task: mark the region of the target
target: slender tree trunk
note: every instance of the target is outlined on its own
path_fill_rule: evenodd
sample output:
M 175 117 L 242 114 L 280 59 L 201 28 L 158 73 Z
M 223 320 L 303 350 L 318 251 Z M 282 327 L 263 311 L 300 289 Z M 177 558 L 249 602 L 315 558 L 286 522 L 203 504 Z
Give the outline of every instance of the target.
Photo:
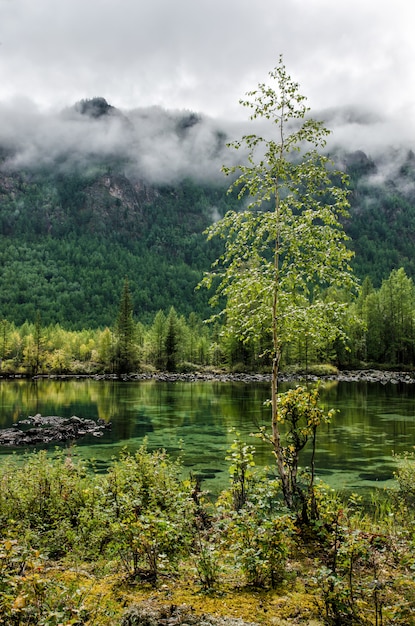
M 317 427 L 313 425 L 312 438 L 312 445 L 311 468 L 311 472 L 309 490 L 311 501 L 311 514 L 313 519 L 318 519 L 318 513 L 317 504 L 315 496 L 314 486 L 315 476 L 315 463 L 316 443 Z
M 293 504 L 289 478 L 286 470 L 282 451 L 281 436 L 278 421 L 278 377 L 280 357 L 280 351 L 275 351 L 273 362 L 272 377 L 272 439 L 273 451 L 276 458 L 278 471 L 280 477 L 285 504 L 291 509 Z
M 279 257 L 280 253 L 279 231 L 280 209 L 280 201 L 278 185 L 278 181 L 275 182 L 275 203 L 276 235 L 274 255 L 274 273 L 275 271 L 272 311 L 273 358 L 272 369 L 271 395 L 272 413 L 272 437 L 273 451 L 276 458 L 278 471 L 281 481 L 284 500 L 287 507 L 291 509 L 293 505 L 292 491 L 288 474 L 287 473 L 284 461 L 280 430 L 278 420 L 278 379 L 281 357 L 281 347 L 279 335 L 278 321 L 279 313 L 279 265 L 280 261 Z

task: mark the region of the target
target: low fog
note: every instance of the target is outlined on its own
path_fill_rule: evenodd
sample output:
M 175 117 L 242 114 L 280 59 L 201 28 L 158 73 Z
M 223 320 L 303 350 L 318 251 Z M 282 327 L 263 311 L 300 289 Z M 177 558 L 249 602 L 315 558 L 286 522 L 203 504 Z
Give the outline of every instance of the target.
M 257 130 L 247 120 L 248 111 L 237 103 L 245 93 L 268 79 L 268 73 L 277 65 L 280 54 L 291 78 L 299 83 L 301 93 L 307 96 L 313 117 L 324 120 L 331 133 L 328 149 L 362 150 L 373 158 L 390 149 L 415 146 L 415 86 L 413 64 L 415 41 L 413 34 L 415 5 L 405 0 L 371 0 L 334 3 L 329 0 L 256 0 L 202 0 L 198 2 L 157 0 L 151 2 L 86 0 L 62 1 L 57 8 L 56 0 L 0 0 L 0 144 L 10 152 L 4 167 L 35 167 L 52 164 L 60 168 L 90 165 L 94 156 L 123 157 L 131 172 L 155 182 L 171 182 L 188 175 L 205 181 L 222 177 L 221 164 L 244 157 L 225 148 L 226 141 Z M 102 95 L 113 108 L 100 117 L 84 113 L 73 104 Z
M 152 183 L 173 183 L 186 177 L 208 182 L 224 180 L 221 165 L 242 162 L 244 154 L 226 147 L 226 143 L 252 132 L 271 135 L 273 128 L 264 129 L 261 123 L 249 121 L 245 122 L 214 119 L 197 112 L 185 110 L 166 110 L 157 106 L 120 111 L 102 98 L 81 101 L 56 112 L 41 111 L 28 99 L 16 99 L 11 104 L 0 104 L 0 140 L 1 168 L 5 171 L 51 167 L 67 172 L 74 168 L 81 172 L 103 158 L 121 163 L 127 175 L 144 179 Z M 378 183 L 384 171 L 386 177 L 399 168 L 402 158 L 415 146 L 404 120 L 387 121 L 365 109 L 349 108 L 318 111 L 312 116 L 322 121 L 332 131 L 327 144 L 328 151 L 340 153 L 361 150 L 369 157 L 379 162 Z
M 143 178 L 154 183 L 169 183 L 185 177 L 208 181 L 221 176 L 220 168 L 228 159 L 225 126 L 199 114 L 188 111 L 165 111 L 158 106 L 128 111 L 119 111 L 102 99 L 93 99 L 54 113 L 40 112 L 30 101 L 20 100 L 10 105 L 0 105 L 0 147 L 3 158 L 1 166 L 3 170 L 35 169 L 52 166 L 66 172 L 73 168 L 81 170 L 90 166 L 101 159 L 122 161 L 127 174 Z M 82 112 L 83 105 L 97 103 L 104 106 L 105 111 L 97 114 L 89 108 Z

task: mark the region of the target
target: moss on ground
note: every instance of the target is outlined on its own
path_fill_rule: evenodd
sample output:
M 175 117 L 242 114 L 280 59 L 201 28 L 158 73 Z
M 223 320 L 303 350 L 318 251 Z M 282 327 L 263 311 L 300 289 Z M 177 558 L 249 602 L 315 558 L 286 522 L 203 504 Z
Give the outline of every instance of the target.
M 124 576 L 117 573 L 101 575 L 88 572 L 88 565 L 66 570 L 60 566 L 48 569 L 47 577 L 63 584 L 68 588 L 75 588 L 89 617 L 86 623 L 95 626 L 113 626 L 121 623 L 124 616 L 135 607 L 141 607 L 149 611 L 166 611 L 166 607 L 182 607 L 182 613 L 186 609 L 192 616 L 208 616 L 217 620 L 241 620 L 246 623 L 285 626 L 295 625 L 312 626 L 319 626 L 323 624 L 319 617 L 319 601 L 306 588 L 305 582 L 299 579 L 285 582 L 280 588 L 272 590 L 257 590 L 230 585 L 222 585 L 214 592 L 205 593 L 193 580 L 166 578 L 156 587 L 141 582 L 127 582 Z

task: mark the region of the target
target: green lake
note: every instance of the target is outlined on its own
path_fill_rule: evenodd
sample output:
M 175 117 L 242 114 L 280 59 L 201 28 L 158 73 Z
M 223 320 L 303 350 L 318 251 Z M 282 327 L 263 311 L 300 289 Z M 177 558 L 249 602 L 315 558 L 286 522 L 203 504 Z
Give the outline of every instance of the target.
M 35 414 L 85 417 L 95 419 L 101 418 L 113 424 L 101 438 L 90 436 L 77 441 L 75 453 L 84 458 L 93 459 L 99 471 L 103 471 L 122 449 L 135 450 L 147 439 L 149 449 L 164 448 L 173 456 L 181 454 L 186 472 L 203 477 L 202 487 L 214 493 L 227 485 L 229 480 L 226 452 L 235 436 L 231 429 L 236 429 L 244 440 L 256 445 L 256 462 L 258 466 L 273 466 L 273 458 L 268 446 L 249 435 L 269 423 L 269 410 L 264 404 L 269 397 L 269 385 L 265 383 L 176 382 L 172 383 L 151 381 L 137 382 L 107 381 L 88 379 L 60 380 L 44 379 L 32 381 L 14 379 L 0 381 L 0 428 L 10 427 L 19 420 Z M 324 407 L 337 409 L 338 413 L 330 425 L 322 427 L 318 435 L 316 461 L 317 475 L 334 488 L 354 491 L 376 487 L 390 487 L 393 483 L 394 455 L 415 449 L 415 386 L 410 384 L 330 382 L 321 387 L 321 402 Z M 3 461 L 16 450 L 3 447 L 0 451 Z M 309 452 L 305 451 L 302 460 L 303 466 L 309 463 Z M 287 389 L 287 385 L 281 385 L 281 390 Z

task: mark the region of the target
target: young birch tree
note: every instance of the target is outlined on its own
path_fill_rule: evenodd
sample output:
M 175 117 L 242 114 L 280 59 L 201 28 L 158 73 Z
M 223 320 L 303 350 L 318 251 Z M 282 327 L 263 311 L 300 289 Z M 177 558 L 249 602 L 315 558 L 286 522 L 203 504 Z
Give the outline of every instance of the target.
M 251 110 L 250 119 L 259 125 L 260 134 L 248 134 L 229 144 L 230 148 L 240 150 L 244 156 L 242 164 L 223 168 L 224 173 L 234 177 L 229 192 L 237 190 L 239 199 L 248 198 L 247 209 L 230 212 L 208 229 L 208 238 L 218 236 L 224 239 L 224 252 L 201 283 L 209 287 L 218 285 L 211 303 L 216 306 L 223 296 L 225 303 L 222 311 L 228 331 L 245 341 L 252 341 L 269 332 L 272 337 L 271 429 L 268 438 L 273 447 L 286 504 L 291 508 L 297 485 L 287 461 L 287 449 L 281 442 L 281 424 L 283 420 L 278 391 L 278 377 L 283 346 L 300 334 L 312 340 L 322 335 L 333 340 L 342 335 L 342 317 L 346 307 L 334 297 L 338 290 L 353 289 L 354 280 L 349 263 L 353 253 L 346 246 L 347 238 L 339 218 L 347 215 L 348 205 L 345 175 L 335 170 L 331 161 L 318 151 L 324 149 L 329 132 L 321 122 L 308 117 L 309 109 L 298 89 L 298 84 L 292 81 L 280 56 L 278 65 L 269 74 L 271 85 L 261 84 L 239 103 Z M 306 427 L 311 436 L 316 424 L 310 422 Z M 270 138 L 262 136 L 268 130 Z

